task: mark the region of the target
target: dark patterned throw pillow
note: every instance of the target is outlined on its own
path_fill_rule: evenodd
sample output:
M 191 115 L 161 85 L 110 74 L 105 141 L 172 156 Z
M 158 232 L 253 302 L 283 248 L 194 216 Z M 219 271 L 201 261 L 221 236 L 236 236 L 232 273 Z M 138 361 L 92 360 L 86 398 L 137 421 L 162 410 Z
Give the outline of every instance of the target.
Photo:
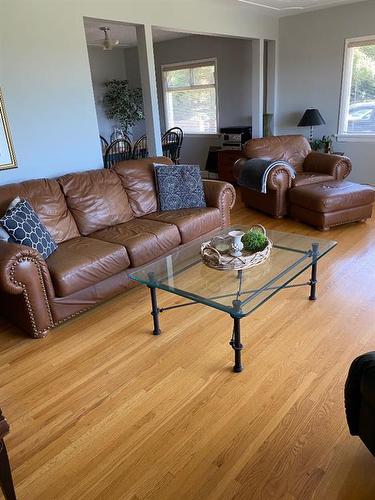
M 8 243 L 15 243 L 15 241 L 6 231 L 3 227 L 0 227 L 0 241 L 4 241 Z
M 57 245 L 49 232 L 41 222 L 38 216 L 27 201 L 23 199 L 13 207 L 8 209 L 4 216 L 0 219 L 0 223 L 6 231 L 17 243 L 28 246 L 38 251 L 45 259 L 57 249 Z
M 183 209 L 184 208 L 202 208 L 206 207 L 206 203 L 200 169 L 199 165 L 176 165 L 154 164 L 155 174 L 158 194 L 159 208 L 162 211 Z
M 8 243 L 16 243 L 16 242 L 7 232 L 0 224 L 0 241 L 4 241 Z M 15 198 L 14 198 L 7 208 L 7 211 L 14 207 L 15 205 L 21 201 L 20 197 L 18 196 Z

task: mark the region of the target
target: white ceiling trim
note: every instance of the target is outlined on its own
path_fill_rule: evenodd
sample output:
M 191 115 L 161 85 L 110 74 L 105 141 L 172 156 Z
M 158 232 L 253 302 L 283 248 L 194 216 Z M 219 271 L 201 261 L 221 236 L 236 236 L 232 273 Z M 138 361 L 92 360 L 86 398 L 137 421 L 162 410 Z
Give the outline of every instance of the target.
M 346 4 L 356 3 L 364 0 L 236 0 L 242 4 L 246 4 L 259 10 L 270 11 L 274 12 L 277 15 L 292 15 L 300 12 L 304 12 L 342 6 Z
M 264 8 L 277 11 L 282 11 L 299 10 L 303 10 L 306 8 L 301 6 L 281 7 L 277 7 L 260 3 L 255 2 L 248 0 L 238 0 L 239 2 L 249 4 L 253 6 Z

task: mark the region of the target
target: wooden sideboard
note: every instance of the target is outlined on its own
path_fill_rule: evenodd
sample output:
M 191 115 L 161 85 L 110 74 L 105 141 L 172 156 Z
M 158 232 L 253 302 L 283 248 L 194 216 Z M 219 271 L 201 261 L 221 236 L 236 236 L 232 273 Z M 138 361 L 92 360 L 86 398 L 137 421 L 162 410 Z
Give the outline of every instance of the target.
M 234 150 L 220 149 L 218 150 L 210 151 L 209 156 L 207 162 L 207 170 L 213 172 L 217 172 L 219 180 L 226 181 L 231 183 L 235 183 L 235 179 L 233 173 L 233 165 L 238 159 L 243 158 L 243 154 L 242 150 Z

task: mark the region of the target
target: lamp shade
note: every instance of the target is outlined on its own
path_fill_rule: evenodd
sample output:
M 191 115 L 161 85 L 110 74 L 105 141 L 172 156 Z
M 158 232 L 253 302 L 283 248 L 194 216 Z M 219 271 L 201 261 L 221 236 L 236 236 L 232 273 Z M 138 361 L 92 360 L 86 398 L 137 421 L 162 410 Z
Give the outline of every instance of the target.
M 298 124 L 299 127 L 310 126 L 324 125 L 325 121 L 320 113 L 318 109 L 307 109 L 303 115 L 299 123 Z

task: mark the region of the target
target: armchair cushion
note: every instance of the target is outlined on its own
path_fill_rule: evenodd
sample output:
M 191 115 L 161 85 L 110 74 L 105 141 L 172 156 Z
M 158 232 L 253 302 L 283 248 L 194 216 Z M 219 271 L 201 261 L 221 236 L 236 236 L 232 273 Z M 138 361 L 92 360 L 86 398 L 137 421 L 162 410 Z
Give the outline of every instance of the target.
M 341 180 L 348 176 L 351 171 L 352 167 L 350 159 L 344 156 L 315 152 L 308 154 L 303 164 L 303 171 L 310 173 L 318 173 L 332 176 L 336 180 Z
M 292 187 L 298 187 L 304 185 L 314 184 L 322 182 L 330 181 L 334 180 L 334 177 L 330 175 L 317 173 L 313 172 L 303 172 L 305 173 L 300 173 L 296 175 L 296 176 L 292 181 Z

